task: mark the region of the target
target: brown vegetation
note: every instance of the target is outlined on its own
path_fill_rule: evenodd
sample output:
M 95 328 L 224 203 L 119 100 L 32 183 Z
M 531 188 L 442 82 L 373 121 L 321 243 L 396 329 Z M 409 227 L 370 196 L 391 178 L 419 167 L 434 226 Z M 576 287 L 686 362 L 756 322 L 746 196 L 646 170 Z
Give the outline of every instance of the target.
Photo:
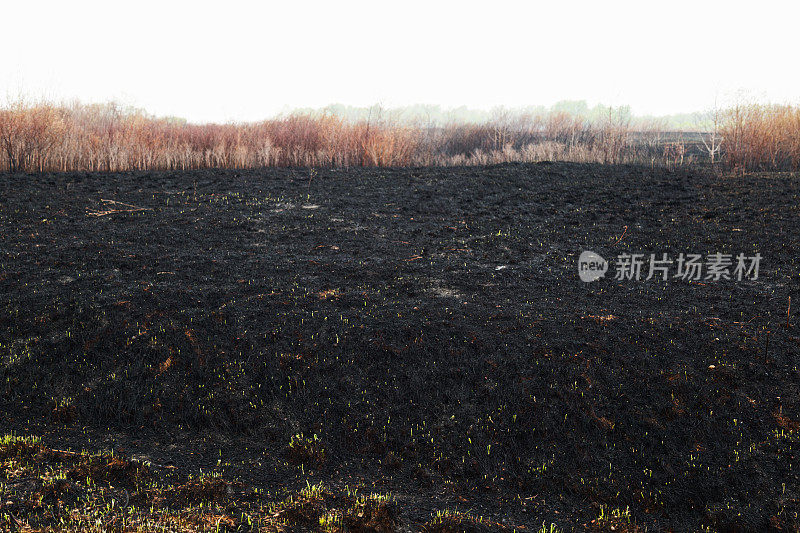
M 436 125 L 404 122 L 379 116 L 353 121 L 329 114 L 295 114 L 255 123 L 197 125 L 178 119 L 152 117 L 139 110 L 121 108 L 118 104 L 64 105 L 16 101 L 0 109 L 0 171 L 72 171 L 181 170 L 211 168 L 255 168 L 272 166 L 347 167 L 441 165 L 479 165 L 514 161 L 531 162 L 546 160 L 611 163 L 635 163 L 670 167 L 719 160 L 731 168 L 743 170 L 770 169 L 796 169 L 800 167 L 800 109 L 790 106 L 743 105 L 717 113 L 713 132 L 691 133 L 669 132 L 657 121 L 633 123 L 626 112 L 611 110 L 605 118 L 592 120 L 565 112 L 553 111 L 537 114 L 495 113 L 491 120 L 478 124 L 453 123 Z
M 725 113 L 721 130 L 724 142 L 725 161 L 729 167 L 743 172 L 751 170 L 800 170 L 800 108 L 787 105 L 780 106 L 774 105 L 767 106 L 752 104 L 750 105 L 737 105 Z

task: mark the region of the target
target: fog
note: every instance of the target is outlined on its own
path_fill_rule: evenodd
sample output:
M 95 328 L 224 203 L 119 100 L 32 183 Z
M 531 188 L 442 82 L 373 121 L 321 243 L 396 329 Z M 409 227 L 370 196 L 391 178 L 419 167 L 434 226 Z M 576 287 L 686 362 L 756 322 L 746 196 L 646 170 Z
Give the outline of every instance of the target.
M 780 103 L 798 103 L 800 75 L 795 67 L 797 4 L 769 0 L 753 4 L 675 1 L 668 4 L 641 2 L 425 2 L 412 0 L 397 5 L 371 2 L 115 2 L 17 2 L 4 5 L 0 49 L 0 96 L 44 97 L 58 101 L 76 99 L 86 102 L 118 101 L 159 115 L 180 116 L 195 121 L 257 120 L 296 108 L 320 108 L 332 104 L 361 107 L 379 104 L 388 107 L 428 104 L 449 109 L 461 106 L 479 110 L 506 107 L 550 106 L 559 101 L 586 101 L 588 105 L 629 106 L 636 115 L 664 115 L 701 111 L 742 98 Z

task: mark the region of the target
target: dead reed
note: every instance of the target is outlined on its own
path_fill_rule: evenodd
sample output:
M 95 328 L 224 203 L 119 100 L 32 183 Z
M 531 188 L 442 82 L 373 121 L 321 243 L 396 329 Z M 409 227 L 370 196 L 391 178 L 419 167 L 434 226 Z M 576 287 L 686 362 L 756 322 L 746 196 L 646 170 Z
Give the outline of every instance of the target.
M 625 163 L 672 166 L 719 160 L 729 167 L 744 171 L 761 169 L 796 170 L 800 167 L 800 109 L 790 106 L 741 105 L 722 112 L 718 131 L 695 134 L 668 132 L 657 122 L 633 125 L 627 113 L 610 111 L 603 120 L 591 120 L 564 112 L 549 112 L 536 115 L 499 112 L 484 124 L 412 124 L 379 116 L 352 122 L 331 114 L 290 115 L 255 123 L 207 124 L 199 125 L 176 119 L 153 117 L 139 110 L 125 109 L 116 104 L 70 105 L 17 101 L 0 108 L 0 172 L 182 170 L 205 168 L 248 168 L 274 166 L 340 166 L 472 165 L 518 161 L 528 162 L 550 160 L 616 164 Z

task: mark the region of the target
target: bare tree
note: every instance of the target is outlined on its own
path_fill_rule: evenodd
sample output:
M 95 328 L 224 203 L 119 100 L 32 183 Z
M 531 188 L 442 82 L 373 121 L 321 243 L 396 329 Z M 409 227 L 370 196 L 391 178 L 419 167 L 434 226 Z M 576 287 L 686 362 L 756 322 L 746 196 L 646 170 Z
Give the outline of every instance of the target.
M 719 132 L 721 117 L 720 111 L 716 104 L 711 115 L 712 121 L 712 128 L 711 132 L 701 133 L 700 137 L 706 152 L 708 153 L 711 164 L 714 165 L 720 153 L 723 139 Z

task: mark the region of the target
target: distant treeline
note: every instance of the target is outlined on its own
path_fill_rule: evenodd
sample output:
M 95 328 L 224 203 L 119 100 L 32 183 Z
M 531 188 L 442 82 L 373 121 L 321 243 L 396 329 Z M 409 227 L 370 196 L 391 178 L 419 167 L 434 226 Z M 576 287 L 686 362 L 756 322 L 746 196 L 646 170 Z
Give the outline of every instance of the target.
M 564 100 L 549 106 L 531 106 L 512 108 L 476 109 L 463 106 L 452 108 L 443 108 L 438 105 L 421 104 L 388 108 L 377 105 L 366 107 L 358 107 L 339 104 L 334 104 L 321 108 L 309 108 L 293 109 L 292 113 L 315 115 L 327 114 L 343 118 L 349 121 L 364 121 L 376 116 L 386 116 L 395 121 L 414 125 L 423 124 L 435 126 L 446 126 L 452 124 L 483 124 L 491 122 L 502 116 L 544 116 L 550 114 L 565 114 L 595 123 L 604 121 L 610 114 L 625 118 L 634 127 L 648 128 L 657 125 L 663 130 L 678 131 L 705 131 L 713 126 L 710 113 L 683 113 L 660 116 L 638 116 L 633 114 L 628 106 L 615 107 L 598 104 L 592 107 L 584 100 Z
M 336 106 L 320 110 L 302 110 L 262 122 L 218 124 L 191 124 L 182 119 L 154 117 L 142 111 L 113 104 L 63 105 L 17 101 L 0 108 L 0 171 L 77 171 L 182 170 L 200 168 L 246 168 L 270 166 L 346 166 L 472 165 L 515 161 L 530 162 L 548 160 L 674 166 L 701 163 L 719 164 L 739 170 L 800 168 L 800 108 L 792 106 L 744 105 L 693 117 L 695 128 L 681 128 L 669 120 L 633 117 L 628 108 L 589 107 L 583 102 L 565 102 L 552 107 L 482 112 L 454 110 L 444 111 L 433 105 L 390 110 Z

